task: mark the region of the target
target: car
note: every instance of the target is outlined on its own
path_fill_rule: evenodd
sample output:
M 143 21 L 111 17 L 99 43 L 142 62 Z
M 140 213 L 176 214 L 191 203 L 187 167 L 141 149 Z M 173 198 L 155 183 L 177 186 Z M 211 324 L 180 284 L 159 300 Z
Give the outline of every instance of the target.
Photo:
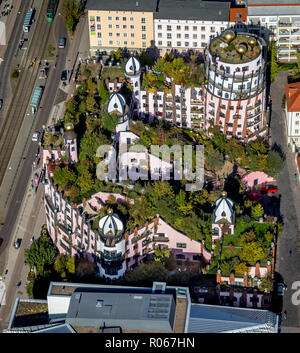
M 39 135 L 41 134 L 37 131 L 33 133 L 32 140 L 33 142 L 37 142 L 39 139 Z
M 62 37 L 60 38 L 59 39 L 59 43 L 58 47 L 61 48 L 65 48 L 66 40 L 66 38 Z
M 286 290 L 286 285 L 283 283 L 278 283 L 277 286 L 277 296 L 283 296 Z
M 16 249 L 20 249 L 19 248 L 21 244 L 22 240 L 23 239 L 19 238 L 14 242 L 14 246 Z
M 278 187 L 273 185 L 266 185 L 268 186 L 263 186 L 260 190 L 261 192 L 266 193 L 277 193 L 278 189 Z
M 3 99 L 0 99 L 0 111 L 2 109 L 3 105 Z
M 67 70 L 63 70 L 61 75 L 61 79 L 62 81 L 66 81 L 67 79 Z

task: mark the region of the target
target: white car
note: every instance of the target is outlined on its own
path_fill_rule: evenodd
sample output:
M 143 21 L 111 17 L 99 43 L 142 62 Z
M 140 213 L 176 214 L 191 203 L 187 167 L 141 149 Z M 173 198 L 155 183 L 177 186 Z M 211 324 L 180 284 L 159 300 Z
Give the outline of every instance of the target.
M 41 133 L 38 132 L 34 132 L 33 136 L 32 137 L 32 141 L 37 142 L 39 138 L 39 134 Z

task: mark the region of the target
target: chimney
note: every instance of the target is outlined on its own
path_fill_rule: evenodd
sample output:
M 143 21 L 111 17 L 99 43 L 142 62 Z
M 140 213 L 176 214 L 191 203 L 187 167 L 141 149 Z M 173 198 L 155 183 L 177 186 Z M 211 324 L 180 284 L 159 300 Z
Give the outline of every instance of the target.
M 270 274 L 271 272 L 271 263 L 269 260 L 267 263 L 267 274 Z
M 243 286 L 246 287 L 248 286 L 248 276 L 247 272 L 244 272 L 243 281 Z
M 217 278 L 216 279 L 217 283 L 220 283 L 221 281 L 221 272 L 219 268 L 217 271 Z
M 230 285 L 234 285 L 233 284 L 235 277 L 233 272 L 231 272 L 229 280 L 230 281 Z
M 149 222 L 147 220 L 145 223 L 145 230 L 147 231 L 148 230 Z
M 255 272 L 255 276 L 260 277 L 260 263 L 258 262 L 256 263 Z

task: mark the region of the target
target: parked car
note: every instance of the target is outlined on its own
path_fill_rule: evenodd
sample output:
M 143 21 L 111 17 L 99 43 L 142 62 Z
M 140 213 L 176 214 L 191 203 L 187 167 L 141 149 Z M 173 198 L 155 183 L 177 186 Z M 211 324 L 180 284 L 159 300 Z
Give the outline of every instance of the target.
M 67 79 L 67 70 L 63 70 L 61 75 L 61 79 L 62 81 L 66 81 Z
M 37 131 L 33 133 L 32 140 L 33 142 L 37 142 L 39 138 L 40 133 Z
M 19 238 L 14 242 L 14 246 L 16 249 L 20 249 L 19 248 L 21 244 L 22 240 L 23 239 Z
M 263 186 L 260 190 L 261 192 L 268 193 L 277 193 L 278 189 L 278 187 L 273 185 L 266 185 L 268 186 Z
M 61 48 L 65 48 L 66 40 L 66 38 L 62 37 L 60 38 L 59 39 L 59 43 L 58 47 Z
M 277 286 L 277 295 L 279 296 L 283 296 L 286 290 L 286 285 L 283 283 L 278 283 Z

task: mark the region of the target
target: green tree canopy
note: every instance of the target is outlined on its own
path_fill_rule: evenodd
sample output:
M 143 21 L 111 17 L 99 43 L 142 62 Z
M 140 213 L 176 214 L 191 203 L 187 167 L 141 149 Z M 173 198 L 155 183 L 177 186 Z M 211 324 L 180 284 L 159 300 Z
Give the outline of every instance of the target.
M 150 263 L 147 264 L 143 263 L 142 263 L 135 269 L 126 273 L 125 278 L 126 282 L 130 284 L 131 285 L 145 285 L 152 286 L 154 280 L 155 281 L 159 281 L 163 282 L 166 281 L 168 273 L 164 266 L 161 262 L 154 262 Z
M 69 184 L 73 184 L 76 180 L 76 175 L 74 171 L 73 171 L 67 166 L 60 168 L 62 167 L 57 166 L 55 169 L 53 176 L 53 177 L 55 184 L 58 184 L 61 189 L 64 190 L 68 183 Z
M 258 219 L 263 216 L 264 212 L 263 207 L 261 204 L 256 204 L 258 205 L 253 205 L 251 208 L 251 215 L 254 219 Z
M 224 158 L 222 153 L 212 148 L 210 149 L 209 149 L 206 155 L 205 161 L 208 169 L 221 169 L 224 163 Z
M 284 162 L 279 153 L 275 151 L 271 151 L 268 156 L 266 160 L 266 166 L 264 170 L 267 174 L 274 177 L 276 175 L 282 171 L 284 164 Z
M 259 242 L 249 242 L 243 246 L 243 249 L 240 254 L 240 259 L 243 261 L 247 262 L 247 261 L 251 262 L 255 262 L 264 258 L 264 252 Z
M 71 33 L 73 33 L 80 18 L 83 8 L 82 2 L 81 1 L 73 0 L 64 0 L 63 3 L 63 17 L 65 21 L 66 25 L 66 26 Z

